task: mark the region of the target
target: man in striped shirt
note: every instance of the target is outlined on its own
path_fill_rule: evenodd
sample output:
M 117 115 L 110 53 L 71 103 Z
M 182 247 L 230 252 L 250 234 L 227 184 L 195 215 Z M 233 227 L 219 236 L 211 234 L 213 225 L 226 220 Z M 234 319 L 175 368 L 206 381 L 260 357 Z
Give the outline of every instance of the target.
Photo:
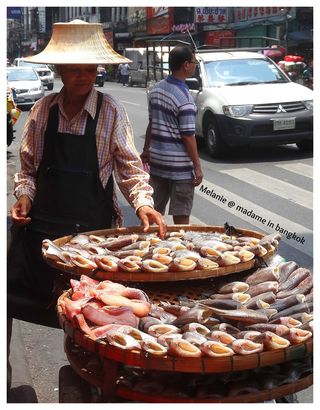
M 178 45 L 169 53 L 169 66 L 172 74 L 155 85 L 150 92 L 149 99 L 149 122 L 146 134 L 146 139 L 143 152 L 141 156 L 143 162 L 149 162 L 150 168 L 150 183 L 154 190 L 155 207 L 162 215 L 170 198 L 169 214 L 173 216 L 174 224 L 189 224 L 189 219 L 193 203 L 194 187 L 201 183 L 203 177 L 195 136 L 195 117 L 196 111 L 193 99 L 185 82 L 186 78 L 190 77 L 194 74 L 196 65 L 195 53 L 188 45 Z

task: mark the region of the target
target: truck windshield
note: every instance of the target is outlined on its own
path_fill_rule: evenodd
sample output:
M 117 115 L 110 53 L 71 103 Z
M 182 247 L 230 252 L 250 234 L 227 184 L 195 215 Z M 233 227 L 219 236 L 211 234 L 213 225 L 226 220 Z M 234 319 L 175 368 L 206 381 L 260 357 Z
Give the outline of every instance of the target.
M 257 59 L 237 59 L 239 60 L 215 61 L 205 63 L 205 69 L 209 87 L 216 87 L 238 85 L 245 85 L 265 83 L 278 83 L 289 82 L 289 81 L 276 65 L 267 60 Z

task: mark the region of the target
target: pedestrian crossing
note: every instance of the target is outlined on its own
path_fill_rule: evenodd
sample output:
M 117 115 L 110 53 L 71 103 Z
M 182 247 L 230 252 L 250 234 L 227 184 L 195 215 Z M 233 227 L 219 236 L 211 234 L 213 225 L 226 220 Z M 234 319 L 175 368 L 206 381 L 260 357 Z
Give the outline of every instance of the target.
M 252 193 L 249 198 L 244 195 L 242 196 L 218 184 L 208 180 L 204 179 L 201 185 L 196 188 L 195 194 L 205 200 L 220 208 L 229 214 L 239 218 L 244 221 L 243 227 L 247 226 L 248 223 L 255 226 L 258 231 L 269 233 L 279 232 L 282 236 L 282 240 L 294 248 L 304 253 L 309 256 L 313 257 L 313 231 L 302 224 L 298 223 L 294 218 L 289 218 L 286 212 L 286 205 L 288 201 L 297 206 L 303 207 L 302 211 L 310 213 L 313 208 L 313 197 L 312 192 L 284 181 L 264 174 L 248 168 L 234 168 L 220 170 L 219 172 L 234 179 L 238 187 L 247 184 L 252 188 Z M 307 178 L 312 178 L 313 172 L 312 166 L 300 163 L 289 163 L 287 164 L 273 164 L 289 172 L 298 174 Z M 268 208 L 268 202 L 263 206 L 257 202 L 259 198 L 261 202 L 261 191 L 266 191 L 270 193 L 280 200 L 281 205 L 277 213 Z M 190 223 L 204 223 L 204 221 L 190 217 Z M 307 226 L 313 225 L 311 219 Z M 219 182 L 219 177 L 214 180 Z M 194 208 L 192 212 L 196 212 Z
M 295 186 L 291 184 L 273 177 L 264 174 L 248 168 L 237 168 L 235 169 L 225 170 L 221 172 L 241 181 L 273 194 L 284 199 L 302 206 L 309 209 L 313 209 L 313 202 L 312 193 L 304 189 Z
M 282 169 L 292 172 L 304 177 L 312 179 L 313 177 L 313 167 L 309 165 L 301 163 L 291 163 L 289 164 L 276 164 L 275 166 Z

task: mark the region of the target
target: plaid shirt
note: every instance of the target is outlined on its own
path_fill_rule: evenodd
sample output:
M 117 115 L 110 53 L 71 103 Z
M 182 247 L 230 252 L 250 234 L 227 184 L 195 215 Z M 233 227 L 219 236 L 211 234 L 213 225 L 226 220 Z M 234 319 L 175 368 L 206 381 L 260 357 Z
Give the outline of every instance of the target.
M 153 206 L 152 189 L 148 182 L 150 177 L 144 170 L 139 155 L 134 144 L 132 129 L 125 108 L 109 95 L 104 94 L 96 129 L 96 140 L 99 169 L 99 176 L 104 188 L 113 170 L 115 179 L 123 195 L 135 210 L 144 205 Z M 50 108 L 57 102 L 59 107 L 59 121 L 58 132 L 79 135 L 83 135 L 85 131 L 87 115 L 95 117 L 97 101 L 97 91 L 93 88 L 87 99 L 83 108 L 75 117 L 69 120 L 63 108 L 64 88 L 59 93 L 46 96 L 34 105 L 29 115 L 24 128 L 20 150 L 21 171 L 15 174 L 14 181 L 14 195 L 18 198 L 25 193 L 30 199 L 34 199 L 36 187 L 36 174 L 42 158 L 44 143 L 44 135 L 46 130 L 49 112 Z M 117 225 L 121 224 L 123 220 L 122 213 L 119 207 L 116 195 L 116 190 L 114 190 L 113 200 L 114 208 L 117 214 Z

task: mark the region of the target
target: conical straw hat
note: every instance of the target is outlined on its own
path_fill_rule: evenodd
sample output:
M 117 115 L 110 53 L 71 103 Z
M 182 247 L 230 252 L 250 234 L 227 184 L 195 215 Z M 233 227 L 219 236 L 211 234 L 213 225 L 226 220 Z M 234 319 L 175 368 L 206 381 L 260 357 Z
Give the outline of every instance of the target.
M 131 61 L 114 51 L 105 38 L 102 28 L 102 24 L 96 23 L 88 23 L 81 20 L 74 20 L 68 23 L 55 23 L 50 41 L 43 51 L 36 55 L 24 58 L 27 61 L 36 63 L 53 64 L 111 64 L 130 63 Z

